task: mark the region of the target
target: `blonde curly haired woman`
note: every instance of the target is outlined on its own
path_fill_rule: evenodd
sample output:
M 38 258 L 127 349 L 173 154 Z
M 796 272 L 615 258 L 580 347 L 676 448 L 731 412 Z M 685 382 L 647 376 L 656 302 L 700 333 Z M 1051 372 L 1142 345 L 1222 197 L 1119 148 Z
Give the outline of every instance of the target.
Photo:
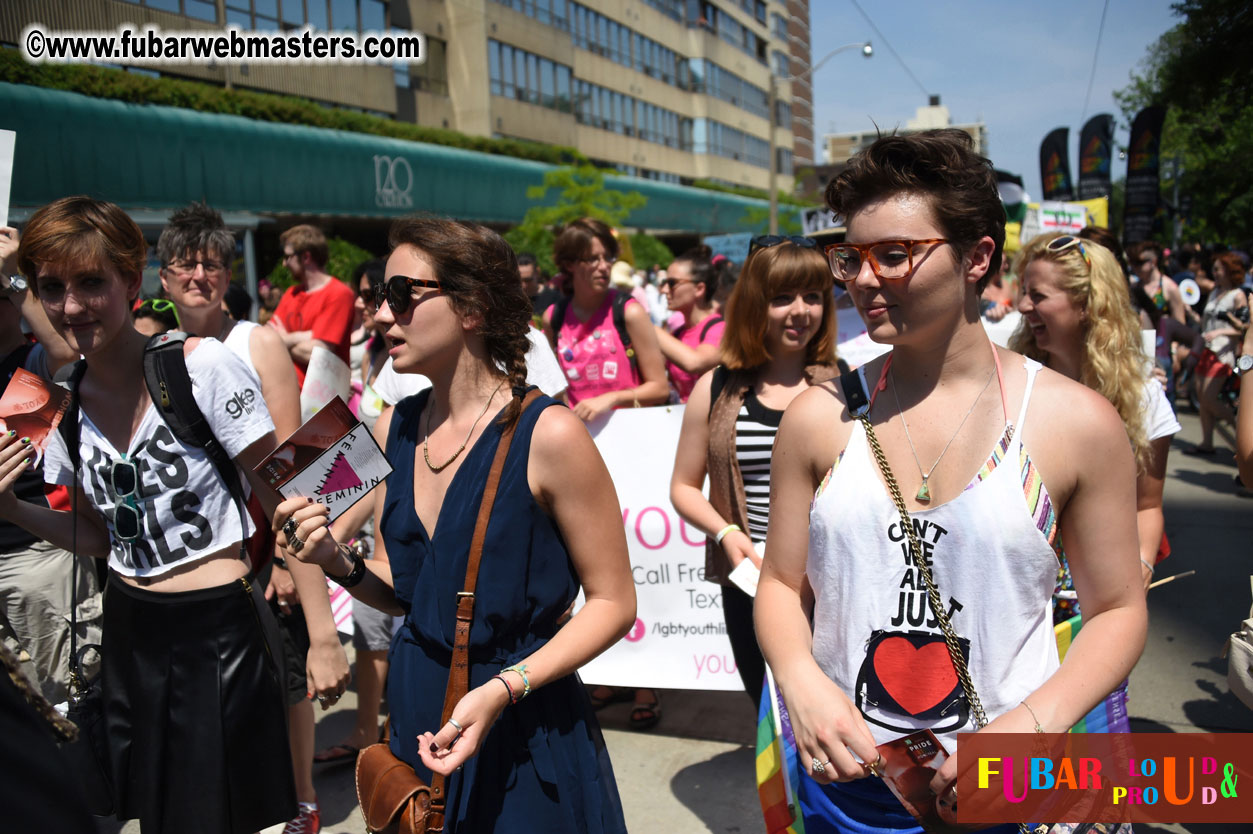
M 1023 291 L 1018 308 L 1024 317 L 1009 347 L 1101 393 L 1115 407 L 1123 421 L 1137 461 L 1137 524 L 1142 578 L 1147 591 L 1163 540 L 1164 524 L 1162 507 L 1163 485 L 1171 438 L 1180 427 L 1159 383 L 1149 376 L 1149 359 L 1143 354 L 1138 316 L 1132 306 L 1123 274 L 1114 254 L 1096 243 L 1067 235 L 1042 235 L 1029 242 L 1019 255 L 1016 271 L 1023 276 Z

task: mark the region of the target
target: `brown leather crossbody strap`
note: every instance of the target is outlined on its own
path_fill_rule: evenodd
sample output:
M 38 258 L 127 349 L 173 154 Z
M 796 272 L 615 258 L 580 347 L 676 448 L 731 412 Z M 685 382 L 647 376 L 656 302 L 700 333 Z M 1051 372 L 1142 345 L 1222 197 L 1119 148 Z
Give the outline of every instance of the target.
M 453 649 L 440 726 L 446 725 L 456 705 L 468 693 L 468 652 L 475 601 L 475 591 L 488 524 L 506 459 L 514 436 L 517 420 L 502 433 L 486 482 L 468 556 L 466 576 L 462 591 L 458 593 Z M 444 778 L 441 774 L 432 773 L 432 805 L 442 811 L 445 801 Z M 531 389 L 523 400 L 518 419 L 541 393 L 538 389 Z

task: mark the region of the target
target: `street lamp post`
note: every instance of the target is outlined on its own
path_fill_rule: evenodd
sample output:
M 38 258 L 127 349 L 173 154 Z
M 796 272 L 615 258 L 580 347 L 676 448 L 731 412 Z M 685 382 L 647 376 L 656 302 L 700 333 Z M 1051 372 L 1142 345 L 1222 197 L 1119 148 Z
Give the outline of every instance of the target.
M 837 54 L 852 49 L 859 49 L 867 59 L 873 55 L 873 45 L 867 41 L 846 44 L 832 50 L 816 63 L 801 73 L 775 79 L 772 68 L 768 88 L 768 135 L 769 155 L 768 164 L 769 178 L 768 182 L 769 200 L 769 234 L 778 235 L 778 204 L 777 181 L 778 174 L 777 155 L 775 112 L 777 104 L 776 82 L 780 81 L 793 82 L 809 76 Z

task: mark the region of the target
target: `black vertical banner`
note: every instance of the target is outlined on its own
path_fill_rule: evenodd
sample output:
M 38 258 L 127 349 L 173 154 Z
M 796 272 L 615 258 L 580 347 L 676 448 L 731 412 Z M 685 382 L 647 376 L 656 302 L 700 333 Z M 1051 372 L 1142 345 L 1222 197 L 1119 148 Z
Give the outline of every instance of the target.
M 1061 127 L 1049 133 L 1042 142 L 1040 149 L 1040 162 L 1043 196 L 1044 200 L 1074 200 L 1074 195 L 1068 157 L 1068 142 L 1069 128 Z
M 1108 114 L 1099 114 L 1089 119 L 1082 129 L 1080 138 L 1078 188 L 1078 196 L 1080 200 L 1092 199 L 1110 196 L 1111 157 L 1114 122 L 1113 116 Z
M 1136 115 L 1131 129 L 1128 159 L 1123 237 L 1124 245 L 1149 239 L 1153 231 L 1154 220 L 1160 205 L 1160 190 L 1159 177 L 1160 171 L 1159 152 L 1161 135 L 1165 112 L 1163 107 L 1155 105 L 1143 109 Z

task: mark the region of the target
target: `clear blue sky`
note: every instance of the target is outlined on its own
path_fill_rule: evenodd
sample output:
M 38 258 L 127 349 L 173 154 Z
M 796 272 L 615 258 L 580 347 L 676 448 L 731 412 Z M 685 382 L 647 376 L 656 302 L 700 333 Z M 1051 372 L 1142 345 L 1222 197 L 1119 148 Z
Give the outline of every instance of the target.
M 1124 87 L 1157 38 L 1181 20 L 1172 14 L 1169 0 L 1110 0 L 1098 54 L 1096 50 L 1103 0 L 1057 0 L 1047 3 L 1022 3 L 987 0 L 928 2 L 921 0 L 857 0 L 928 93 L 940 95 L 955 124 L 981 120 L 987 125 L 989 154 L 996 167 L 1020 174 L 1032 199 L 1040 199 L 1039 144 L 1054 127 L 1070 126 L 1070 167 L 1076 179 L 1078 135 L 1085 118 L 1097 113 L 1112 113 L 1118 121 L 1115 140 L 1125 147 L 1129 129 L 1113 98 L 1113 92 Z M 870 40 L 876 53 L 868 60 L 854 49 L 836 56 L 814 74 L 816 154 L 821 162 L 821 136 L 826 133 L 903 127 L 927 96 L 849 0 L 810 0 L 812 57 L 816 62 L 834 48 L 850 42 Z M 1096 71 L 1086 116 L 1083 110 L 1095 53 Z M 1113 178 L 1125 175 L 1125 162 L 1114 159 Z

